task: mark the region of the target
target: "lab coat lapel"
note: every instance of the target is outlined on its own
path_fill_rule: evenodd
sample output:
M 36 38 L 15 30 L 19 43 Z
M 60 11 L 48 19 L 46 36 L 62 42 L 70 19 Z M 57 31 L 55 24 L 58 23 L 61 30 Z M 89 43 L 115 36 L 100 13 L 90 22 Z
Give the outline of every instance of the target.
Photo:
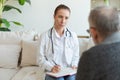
M 69 45 L 70 45 L 69 42 L 69 38 L 67 37 L 65 37 L 65 49 L 64 47 L 65 51 L 65 55 L 66 61 L 68 64 L 69 65 L 70 65 L 72 58 L 72 54 L 71 56 Z

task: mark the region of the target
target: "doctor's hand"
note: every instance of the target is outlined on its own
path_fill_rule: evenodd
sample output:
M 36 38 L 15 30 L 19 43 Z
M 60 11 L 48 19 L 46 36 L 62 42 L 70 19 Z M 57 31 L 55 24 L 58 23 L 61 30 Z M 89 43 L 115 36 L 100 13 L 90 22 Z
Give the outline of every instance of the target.
M 54 73 L 56 73 L 60 71 L 61 69 L 62 68 L 58 65 L 55 65 L 52 69 L 51 71 Z

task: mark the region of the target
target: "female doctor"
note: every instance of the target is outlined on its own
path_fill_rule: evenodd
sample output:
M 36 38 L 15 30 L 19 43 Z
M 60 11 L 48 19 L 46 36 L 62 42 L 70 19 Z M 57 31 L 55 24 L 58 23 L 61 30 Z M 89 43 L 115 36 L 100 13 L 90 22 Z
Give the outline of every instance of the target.
M 65 5 L 62 4 L 58 6 L 57 7 L 54 12 L 54 26 L 46 32 L 41 35 L 40 40 L 40 53 L 39 64 L 43 66 L 44 67 L 46 71 L 50 71 L 54 73 L 55 73 L 59 72 L 62 67 L 64 68 L 65 67 L 70 67 L 74 69 L 76 69 L 78 64 L 79 58 L 79 45 L 77 37 L 75 33 L 70 31 L 69 29 L 65 27 L 66 24 L 69 18 L 71 12 L 69 8 Z M 65 76 L 57 78 L 52 77 L 48 75 L 46 75 L 45 80 L 75 80 L 75 75 Z

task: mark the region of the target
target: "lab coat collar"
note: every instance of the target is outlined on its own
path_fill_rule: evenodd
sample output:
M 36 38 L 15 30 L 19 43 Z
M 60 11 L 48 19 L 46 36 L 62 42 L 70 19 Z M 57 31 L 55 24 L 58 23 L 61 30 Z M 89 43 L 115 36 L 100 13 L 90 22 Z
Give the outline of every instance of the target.
M 55 36 L 55 37 L 60 38 L 61 38 L 58 34 L 54 27 L 53 26 L 53 31 L 52 31 Z M 62 37 L 66 37 L 66 33 L 67 29 L 65 27 L 64 32 Z

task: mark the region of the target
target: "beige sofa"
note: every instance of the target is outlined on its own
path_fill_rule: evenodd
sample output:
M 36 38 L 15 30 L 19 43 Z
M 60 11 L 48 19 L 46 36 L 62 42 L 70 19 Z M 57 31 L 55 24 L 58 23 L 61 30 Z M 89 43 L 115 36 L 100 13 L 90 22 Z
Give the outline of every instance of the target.
M 40 78 L 44 77 L 44 75 L 40 73 L 43 73 L 43 69 L 40 67 L 38 67 L 38 63 L 37 62 L 38 58 L 37 57 L 39 54 L 39 45 L 38 41 L 34 41 L 35 39 L 35 37 L 36 33 L 32 31 L 28 31 L 24 32 L 0 32 L 0 80 L 43 80 Z
M 40 34 L 38 34 L 32 31 L 28 31 L 24 32 L 0 32 L 0 80 L 44 80 L 45 73 L 44 72 L 44 68 L 43 68 L 40 66 L 38 66 L 39 47 L 39 40 L 37 40 Z M 91 43 L 90 39 L 86 38 L 79 38 L 80 48 L 80 55 L 85 50 L 91 47 L 93 43 Z

